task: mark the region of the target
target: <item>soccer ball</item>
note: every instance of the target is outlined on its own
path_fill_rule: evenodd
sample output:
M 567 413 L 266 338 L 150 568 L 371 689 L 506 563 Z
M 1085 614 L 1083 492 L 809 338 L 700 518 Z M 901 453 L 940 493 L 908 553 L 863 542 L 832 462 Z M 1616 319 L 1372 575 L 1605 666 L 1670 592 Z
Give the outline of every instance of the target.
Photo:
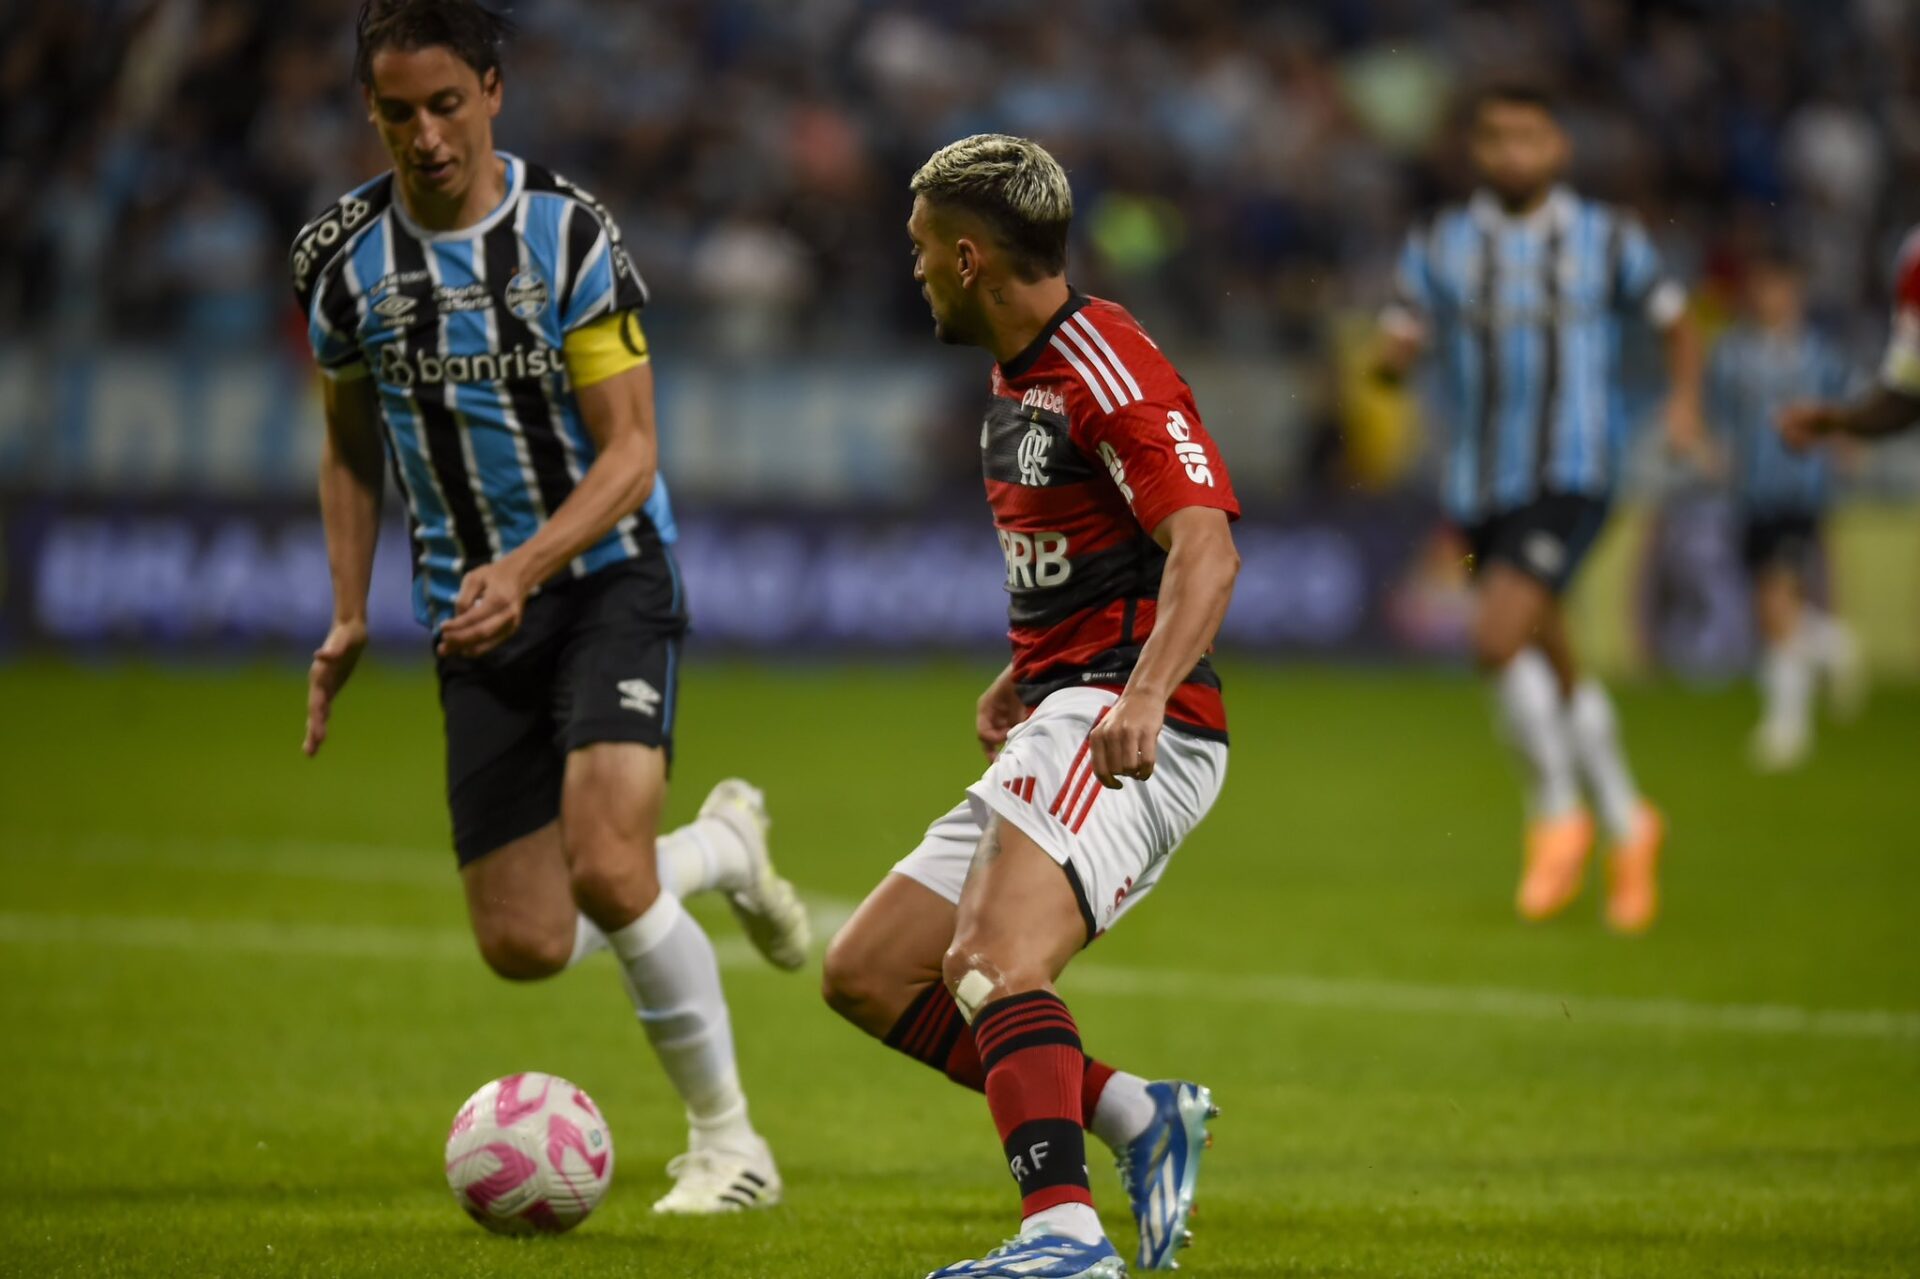
M 611 1134 L 593 1101 L 564 1078 L 528 1071 L 488 1083 L 463 1104 L 453 1122 L 446 1145 L 446 1176 L 457 1201 L 474 1220 L 492 1232 L 512 1235 L 561 1233 L 581 1223 L 603 1199 L 614 1171 Z

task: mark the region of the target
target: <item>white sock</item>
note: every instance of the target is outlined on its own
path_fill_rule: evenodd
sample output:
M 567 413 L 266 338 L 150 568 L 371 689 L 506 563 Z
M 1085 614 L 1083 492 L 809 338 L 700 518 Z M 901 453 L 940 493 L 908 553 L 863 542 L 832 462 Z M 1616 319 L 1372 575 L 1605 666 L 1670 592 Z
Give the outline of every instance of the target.
M 1156 1110 L 1145 1079 L 1117 1070 L 1108 1080 L 1096 1105 L 1091 1127 L 1095 1135 L 1116 1153 L 1122 1150 L 1145 1131 L 1155 1116 Z
M 735 1062 L 728 1011 L 711 942 L 673 893 L 663 890 L 653 905 L 630 924 L 608 935 L 610 946 L 619 959 L 639 1019 L 669 1079 L 685 1103 L 695 1148 L 753 1149 L 754 1137 Z
M 1609 696 L 1597 679 L 1589 677 L 1575 690 L 1568 716 L 1578 766 L 1592 794 L 1603 825 L 1615 841 L 1631 837 L 1642 802 L 1619 740 L 1617 718 Z
M 1810 723 L 1815 680 L 1814 658 L 1809 646 L 1790 641 L 1768 645 L 1762 654 L 1758 675 L 1763 707 L 1763 723 L 1780 726 L 1781 731 L 1804 733 Z
M 1829 670 L 1845 662 L 1851 655 L 1853 641 L 1849 628 L 1833 615 L 1807 604 L 1802 610 L 1800 622 L 1788 644 L 1799 649 L 1813 666 L 1821 670 Z
M 566 967 L 571 968 L 590 956 L 608 948 L 609 944 L 606 934 L 582 913 L 576 916 L 576 935 L 572 952 Z
M 1094 1207 L 1079 1203 L 1066 1203 L 1049 1208 L 1024 1219 L 1019 1233 L 1023 1236 L 1045 1234 L 1064 1235 L 1086 1244 L 1096 1243 L 1106 1237 Z
M 1496 688 L 1501 722 L 1510 741 L 1526 767 L 1529 783 L 1529 813 L 1536 821 L 1563 817 L 1575 809 L 1579 796 L 1572 747 L 1556 676 L 1543 654 L 1528 648 L 1512 659 L 1497 677 Z
M 746 887 L 751 865 L 747 849 L 738 833 L 724 819 L 702 818 L 658 838 L 655 846 L 659 880 L 663 890 L 683 899 L 707 891 L 737 892 Z

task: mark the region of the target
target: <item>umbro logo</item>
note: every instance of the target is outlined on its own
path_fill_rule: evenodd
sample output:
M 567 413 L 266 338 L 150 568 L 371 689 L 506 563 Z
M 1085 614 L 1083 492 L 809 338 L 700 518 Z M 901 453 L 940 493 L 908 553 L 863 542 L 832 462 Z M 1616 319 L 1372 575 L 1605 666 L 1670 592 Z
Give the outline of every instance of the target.
M 630 679 L 619 682 L 616 686 L 621 698 L 620 708 L 652 717 L 657 716 L 663 696 L 653 685 L 642 679 Z
M 396 321 L 411 313 L 417 306 L 417 299 L 396 292 L 388 296 L 372 308 L 375 313 L 386 319 Z

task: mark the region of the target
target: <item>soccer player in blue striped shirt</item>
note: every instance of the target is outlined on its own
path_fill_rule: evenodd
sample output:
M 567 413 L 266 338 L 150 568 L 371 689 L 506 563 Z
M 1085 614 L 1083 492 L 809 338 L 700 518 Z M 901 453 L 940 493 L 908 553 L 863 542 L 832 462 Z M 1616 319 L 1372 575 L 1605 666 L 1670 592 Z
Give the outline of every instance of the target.
M 356 77 L 394 169 L 352 191 L 302 231 L 292 250 L 292 280 L 325 381 L 326 429 L 319 488 L 334 589 L 334 624 L 311 664 L 306 752 L 314 755 L 327 737 L 330 710 L 367 642 L 366 610 L 386 458 L 410 516 L 416 614 L 434 635 L 447 747 L 447 803 L 472 927 L 485 961 L 509 980 L 549 977 L 601 947 L 613 950 L 642 1025 L 688 1112 L 691 1150 L 669 1166 L 676 1183 L 655 1211 L 710 1214 L 776 1202 L 782 1190 L 770 1151 L 749 1122 L 713 946 L 679 898 L 709 889 L 725 892 L 754 942 L 777 965 L 796 969 L 806 958 L 806 916 L 791 887 L 770 868 L 761 795 L 738 779 L 717 785 L 692 825 L 656 839 L 672 742 L 678 656 L 686 620 L 666 487 L 657 474 L 652 372 L 638 316 L 647 294 L 606 208 L 563 178 L 493 147 L 492 122 L 501 108 L 504 20 L 472 0 L 369 0 L 359 14 Z
M 1410 235 L 1398 270 L 1396 299 L 1383 315 L 1382 371 L 1401 375 L 1427 350 L 1440 366 L 1446 421 L 1444 504 L 1471 542 L 1476 580 L 1475 654 L 1495 682 L 1502 722 L 1528 769 L 1530 819 L 1517 906 L 1523 917 L 1539 921 L 1561 912 L 1581 891 L 1595 830 L 1580 797 L 1584 781 L 1612 838 L 1608 923 L 1621 932 L 1649 928 L 1657 910 L 1657 862 L 1664 835 L 1663 818 L 1638 792 L 1620 745 L 1612 703 L 1597 680 L 1579 676 L 1559 600 L 1604 524 L 1624 425 L 1619 357 L 1623 322 L 1645 322 L 1663 333 L 1672 382 L 1669 419 L 1699 417 L 1699 349 L 1680 285 L 1666 276 L 1647 234 L 1631 216 L 1561 185 L 1570 147 L 1547 95 L 1514 84 L 1486 91 L 1473 104 L 1469 142 L 1481 186 L 1466 204 L 1447 209 Z
M 1856 711 L 1862 692 L 1857 646 L 1845 625 L 1808 600 L 1808 587 L 1820 553 L 1821 531 L 1832 483 L 1829 455 L 1791 451 L 1776 430 L 1777 419 L 1789 405 L 1805 400 L 1837 400 L 1851 389 L 1852 371 L 1839 350 L 1806 322 L 1800 270 L 1789 254 L 1769 249 L 1749 264 L 1743 318 L 1716 342 L 1707 373 L 1707 418 L 1721 444 L 1739 514 L 1743 561 L 1750 576 L 1755 622 L 1763 650 L 1758 668 L 1764 715 L 1751 740 L 1752 759 L 1763 772 L 1797 767 L 1812 747 L 1814 691 L 1823 679 L 1842 713 Z

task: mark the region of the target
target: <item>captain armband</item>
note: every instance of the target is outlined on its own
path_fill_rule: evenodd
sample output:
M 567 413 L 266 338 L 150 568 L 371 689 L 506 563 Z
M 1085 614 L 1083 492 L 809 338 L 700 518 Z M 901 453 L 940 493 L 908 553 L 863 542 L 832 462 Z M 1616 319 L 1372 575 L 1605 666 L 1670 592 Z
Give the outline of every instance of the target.
M 563 349 L 570 378 L 575 388 L 587 387 L 609 379 L 632 368 L 650 362 L 649 348 L 636 311 L 630 310 L 611 315 L 566 334 Z

